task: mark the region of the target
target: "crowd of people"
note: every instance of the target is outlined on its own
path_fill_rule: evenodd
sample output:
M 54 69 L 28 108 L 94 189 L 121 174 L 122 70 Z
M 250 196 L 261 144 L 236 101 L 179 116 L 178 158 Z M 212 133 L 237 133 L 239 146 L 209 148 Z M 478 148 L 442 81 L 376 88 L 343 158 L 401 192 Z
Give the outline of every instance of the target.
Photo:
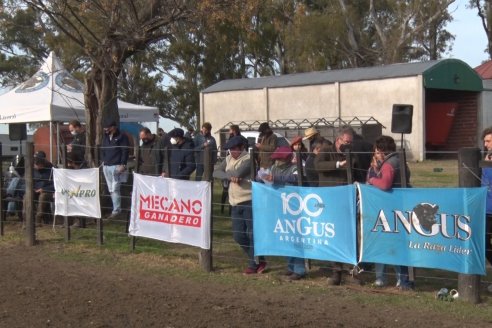
M 410 171 L 407 165 L 401 165 L 401 159 L 393 137 L 381 135 L 373 144 L 367 142 L 349 126 L 339 128 L 332 141 L 324 138 L 315 127 L 306 128 L 302 134 L 291 139 L 290 147 L 278 146 L 277 137 L 267 122 L 261 123 L 258 129 L 259 136 L 255 143 L 248 142 L 237 125 L 230 126 L 228 139 L 223 147 L 227 152 L 227 157 L 217 163 L 217 142 L 211 134 L 212 128 L 211 123 L 205 122 L 197 134 L 192 128 L 185 132 L 182 128 L 175 128 L 167 133 L 160 128 L 155 135 L 146 126 L 139 131 L 140 146 L 136 158 L 135 172 L 147 175 L 189 180 L 194 172 L 196 181 L 200 181 L 205 174 L 204 156 L 205 150 L 209 149 L 213 178 L 220 180 L 227 191 L 231 212 L 233 238 L 246 254 L 248 260 L 244 274 L 249 275 L 263 273 L 267 268 L 267 260 L 263 257 L 255 258 L 254 253 L 251 180 L 276 186 L 299 185 L 317 187 L 346 185 L 355 182 L 366 183 L 385 191 L 410 184 Z M 104 125 L 104 134 L 101 150 L 101 162 L 107 187 L 112 203 L 112 210 L 107 218 L 112 219 L 121 215 L 121 186 L 128 180 L 129 139 L 119 129 L 115 121 Z M 34 192 L 37 206 L 35 219 L 37 224 L 47 223 L 54 190 L 52 175 L 53 164 L 48 161 L 43 150 L 34 154 Z M 69 166 L 74 169 L 86 168 L 85 155 L 85 133 L 80 122 L 74 120 L 69 123 L 69 129 L 73 137 L 72 142 L 67 146 Z M 23 164 L 18 161 L 10 167 L 11 178 L 7 188 L 8 213 L 13 213 L 18 202 L 23 196 Z M 484 168 L 482 176 L 482 184 L 488 187 L 486 230 L 486 258 L 492 264 L 492 168 Z M 329 285 L 337 285 L 357 279 L 354 268 L 342 263 L 331 263 L 332 272 L 328 279 Z M 307 275 L 304 258 L 287 258 L 286 280 L 302 280 Z M 413 282 L 409 280 L 408 267 L 395 266 L 396 286 L 402 289 L 413 289 Z M 376 275 L 373 286 L 380 287 L 388 284 L 384 264 L 375 263 L 374 268 Z M 492 127 L 483 132 L 483 141 L 486 152 L 485 161 L 492 161 Z M 251 176 L 252 161 L 256 163 L 257 171 L 255 178 Z M 256 156 L 251 156 L 250 149 L 254 147 Z M 399 171 L 405 166 L 405 172 Z

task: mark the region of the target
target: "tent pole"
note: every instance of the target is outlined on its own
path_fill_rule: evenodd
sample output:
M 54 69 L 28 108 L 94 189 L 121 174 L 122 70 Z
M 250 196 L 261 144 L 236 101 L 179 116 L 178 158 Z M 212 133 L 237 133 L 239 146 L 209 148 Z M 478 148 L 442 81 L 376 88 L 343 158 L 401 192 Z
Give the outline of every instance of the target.
M 56 132 L 57 130 L 56 137 L 56 152 L 57 156 L 56 161 L 57 159 L 57 164 L 59 167 L 61 162 L 62 163 L 61 159 L 61 155 L 59 151 L 61 144 L 60 131 L 60 127 L 59 122 L 55 122 L 56 126 Z
M 49 130 L 50 136 L 49 141 L 49 145 L 50 151 L 49 149 L 50 157 L 50 162 L 53 163 L 53 128 L 51 120 L 49 123 Z

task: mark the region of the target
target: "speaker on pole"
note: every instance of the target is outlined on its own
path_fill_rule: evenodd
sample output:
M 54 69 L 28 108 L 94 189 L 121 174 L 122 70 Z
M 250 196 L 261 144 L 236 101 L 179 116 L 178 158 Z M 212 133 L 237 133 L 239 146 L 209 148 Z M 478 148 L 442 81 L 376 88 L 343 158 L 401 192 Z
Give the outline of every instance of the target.
M 20 123 L 12 124 L 13 123 L 9 124 L 9 139 L 12 141 L 19 141 L 26 140 L 27 136 L 26 129 L 26 124 L 24 123 Z
M 393 104 L 392 114 L 391 131 L 393 133 L 410 134 L 412 130 L 413 105 L 403 104 Z

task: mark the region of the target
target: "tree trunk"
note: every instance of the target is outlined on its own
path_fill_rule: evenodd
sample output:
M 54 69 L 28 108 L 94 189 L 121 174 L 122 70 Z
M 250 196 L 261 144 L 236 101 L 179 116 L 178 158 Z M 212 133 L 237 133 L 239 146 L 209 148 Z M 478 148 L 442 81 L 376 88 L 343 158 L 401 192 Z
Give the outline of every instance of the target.
M 91 166 L 96 166 L 100 163 L 95 163 L 95 159 L 99 157 L 95 154 L 97 144 L 98 145 L 102 144 L 103 128 L 106 124 L 114 121 L 119 127 L 120 119 L 117 104 L 117 79 L 116 74 L 109 69 L 102 70 L 94 66 L 85 78 L 85 90 L 84 94 L 86 107 L 86 143 L 88 151 L 86 153 L 86 159 Z

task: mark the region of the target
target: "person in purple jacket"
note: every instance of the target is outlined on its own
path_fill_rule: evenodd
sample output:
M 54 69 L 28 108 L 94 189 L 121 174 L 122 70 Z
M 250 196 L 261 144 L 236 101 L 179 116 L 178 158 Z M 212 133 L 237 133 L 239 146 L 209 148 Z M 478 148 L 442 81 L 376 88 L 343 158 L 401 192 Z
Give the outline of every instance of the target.
M 486 210 L 486 231 L 485 235 L 486 239 L 485 246 L 486 259 L 492 264 L 492 168 L 482 168 L 482 177 L 481 182 L 482 186 L 487 187 Z M 484 144 L 484 148 L 487 153 L 484 158 L 485 161 L 492 161 L 492 127 L 488 127 L 483 131 L 482 136 Z

